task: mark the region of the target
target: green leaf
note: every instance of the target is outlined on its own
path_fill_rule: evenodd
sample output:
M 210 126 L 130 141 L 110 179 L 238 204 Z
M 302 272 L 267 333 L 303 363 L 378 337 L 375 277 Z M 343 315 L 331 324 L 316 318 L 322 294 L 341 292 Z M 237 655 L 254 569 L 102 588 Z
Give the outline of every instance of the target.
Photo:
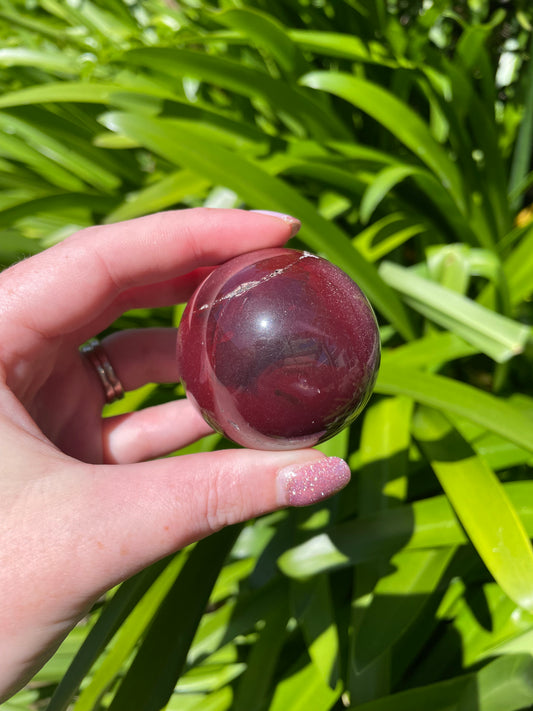
M 443 590 L 446 583 L 442 579 L 455 552 L 455 548 L 442 548 L 434 550 L 403 551 L 392 557 L 390 564 L 393 568 L 391 572 L 380 579 L 373 591 L 371 602 L 365 610 L 358 626 L 355 642 L 354 663 L 359 671 L 371 664 L 377 657 L 392 647 L 421 614 L 424 605 L 442 582 Z
M 525 609 L 533 613 L 533 549 L 521 520 L 497 478 L 484 460 L 480 458 L 470 446 L 439 412 L 428 408 L 420 408 L 416 415 L 414 433 L 470 539 L 490 572 L 504 591 L 512 600 Z
M 389 262 L 382 262 L 379 272 L 386 282 L 405 296 L 407 303 L 426 317 L 453 332 L 497 362 L 505 362 L 523 351 L 530 336 L 531 329 L 484 307 L 472 300 L 454 291 L 416 274 L 411 270 Z
M 513 305 L 517 305 L 522 301 L 529 298 L 533 290 L 533 279 L 530 277 L 533 272 L 533 223 L 525 230 L 520 242 L 511 252 L 504 263 L 504 271 L 508 284 L 510 301 Z
M 383 169 L 373 180 L 363 195 L 360 205 L 360 218 L 362 223 L 366 224 L 377 207 L 388 193 L 399 183 L 415 174 L 418 170 L 416 167 L 404 165 L 398 165 Z
M 286 629 L 289 617 L 288 605 L 286 598 L 282 604 L 275 607 L 265 619 L 263 627 L 248 657 L 247 668 L 238 683 L 232 708 L 236 711 L 248 711 L 257 703 L 257 699 L 268 699 L 269 690 L 276 687 L 273 679 L 279 654 L 285 641 Z
M 74 56 L 70 53 L 51 51 L 43 51 L 31 49 L 23 47 L 10 47 L 0 49 L 0 67 L 9 67 L 26 66 L 33 67 L 37 66 L 44 70 L 54 73 L 66 74 L 71 76 L 78 74 L 82 66 L 78 56 Z
M 0 108 L 5 108 L 47 103 L 82 103 L 113 104 L 112 96 L 124 97 L 129 93 L 140 95 L 144 94 L 149 97 L 176 98 L 171 91 L 156 84 L 145 82 L 139 85 L 129 86 L 125 84 L 115 84 L 106 82 L 98 83 L 84 81 L 66 82 L 52 82 L 33 86 L 6 93 L 0 97 Z
M 517 408 L 503 400 L 467 384 L 443 376 L 426 373 L 412 368 L 397 366 L 383 359 L 375 388 L 376 392 L 392 395 L 404 394 L 419 402 L 470 420 L 514 443 L 528 451 L 533 452 L 533 440 L 531 436 L 532 420 Z
M 524 87 L 526 87 L 526 96 L 524 110 L 524 114 L 521 120 L 517 139 L 515 144 L 509 180 L 508 193 L 513 196 L 512 206 L 515 210 L 519 208 L 520 202 L 517 190 L 526 177 L 530 169 L 530 158 L 533 145 L 533 62 L 527 63 L 527 74 L 524 80 Z M 533 34 L 531 34 L 529 53 L 533 54 Z
M 413 406 L 412 400 L 402 397 L 381 399 L 371 405 L 366 411 L 361 435 L 360 452 L 360 470 L 357 481 L 357 507 L 360 514 L 370 514 L 403 501 L 407 493 L 408 455 L 411 438 L 410 429 Z
M 121 183 L 120 179 L 114 174 L 78 151 L 71 146 L 64 145 L 61 141 L 55 139 L 44 130 L 26 121 L 5 113 L 0 113 L 0 129 L 15 135 L 24 141 L 25 145 L 32 148 L 40 154 L 44 155 L 62 168 L 87 183 L 104 192 L 115 190 Z M 73 189 L 83 188 L 83 183 L 74 183 L 74 177 L 70 181 L 77 186 Z
M 529 655 L 518 655 L 498 659 L 489 664 L 477 673 L 460 676 L 441 682 L 401 692 L 357 707 L 358 711 L 397 711 L 404 708 L 413 711 L 474 711 L 520 711 L 533 703 L 533 661 Z
M 187 657 L 188 665 L 194 664 L 206 656 L 243 635 L 247 635 L 254 632 L 263 622 L 267 618 L 272 617 L 276 608 L 282 608 L 286 607 L 287 592 L 286 581 L 279 576 L 271 584 L 267 584 L 252 591 L 242 592 L 238 598 L 230 599 L 223 606 L 208 614 L 204 615 L 196 633 L 193 643 Z
M 324 680 L 332 689 L 336 688 L 340 680 L 340 660 L 339 637 L 330 587 L 330 582 L 328 576 L 315 576 L 311 581 L 293 581 L 291 588 L 291 595 L 294 613 L 305 639 L 308 655 L 322 675 Z
M 296 215 L 302 222 L 301 238 L 312 249 L 323 254 L 333 262 L 341 265 L 344 269 L 360 286 L 377 308 L 388 317 L 400 333 L 410 337 L 412 330 L 398 299 L 378 276 L 373 266 L 361 258 L 338 227 L 321 216 L 313 205 L 292 187 L 280 179 L 266 173 L 259 164 L 250 161 L 209 140 L 203 132 L 201 126 L 196 129 L 177 120 L 156 119 L 125 113 L 111 113 L 102 119 L 109 128 L 141 141 L 143 145 L 206 178 L 217 184 L 230 188 L 252 207 L 263 209 L 270 209 Z M 229 164 L 233 170 L 228 171 Z
M 67 170 L 61 166 L 54 160 L 46 156 L 40 151 L 38 142 L 33 146 L 27 143 L 24 138 L 4 133 L 0 131 L 0 154 L 2 155 L 24 163 L 47 181 L 61 189 L 75 192 L 83 190 L 85 186 L 81 180 L 74 176 Z
M 302 49 L 316 54 L 378 64 L 391 67 L 397 67 L 398 63 L 389 53 L 385 45 L 376 41 L 366 41 L 362 38 L 357 36 L 340 32 L 316 31 L 312 29 L 301 30 L 296 29 L 288 31 L 290 36 Z
M 497 656 L 508 654 L 531 653 L 530 639 L 533 633 L 533 615 L 527 613 L 507 596 L 495 582 L 489 582 L 480 587 L 475 586 L 467 588 L 457 577 L 449 590 L 459 584 L 463 589 L 462 594 L 453 601 L 451 593 L 445 597 L 437 614 L 439 618 L 451 622 L 463 641 L 463 660 L 466 667 L 477 665 L 482 660 L 486 662 Z M 486 620 L 478 613 L 482 606 L 486 609 L 492 622 L 487 627 Z
M 252 39 L 256 44 L 270 52 L 285 73 L 299 75 L 305 71 L 308 65 L 299 48 L 289 35 L 281 23 L 271 15 L 252 8 L 243 7 L 225 10 L 214 14 L 214 19 L 224 25 L 240 31 L 248 38 Z
M 477 676 L 477 693 L 479 700 L 479 711 L 518 711 L 533 704 L 533 661 L 530 654 L 504 657 L 494 661 L 479 672 Z M 469 711 L 465 704 L 460 711 Z
M 165 708 L 165 711 L 229 711 L 232 705 L 233 695 L 232 690 L 230 686 L 226 686 L 219 690 L 209 694 L 200 694 L 196 695 L 190 694 L 174 694 Z
M 150 48 L 144 49 L 132 50 L 125 55 L 126 62 L 156 70 L 166 76 L 195 78 L 203 82 L 208 82 L 248 97 L 260 97 L 279 110 L 285 112 L 301 123 L 315 138 L 326 139 L 347 139 L 350 134 L 333 113 L 325 111 L 321 104 L 300 88 L 294 88 L 285 82 L 273 78 L 264 72 L 253 69 L 239 62 L 218 56 L 181 49 Z
M 395 507 L 385 511 L 351 520 L 333 527 L 284 552 L 278 559 L 278 565 L 285 575 L 300 579 L 324 572 L 381 558 L 387 559 L 402 549 L 414 550 L 465 545 L 468 540 L 456 517 L 450 504 L 445 496 L 435 496 L 408 505 Z M 533 484 L 529 482 L 514 482 L 503 485 L 506 493 L 521 519 L 529 536 L 533 537 Z
M 188 551 L 183 551 L 172 558 L 169 563 L 138 602 L 127 618 L 123 620 L 116 634 L 106 650 L 88 683 L 83 686 L 73 707 L 73 711 L 91 711 L 97 707 L 100 700 L 107 691 L 112 688 L 123 671 L 161 603 L 178 576 L 188 556 Z
M 399 99 L 381 87 L 358 77 L 338 72 L 330 71 L 328 72 L 313 72 L 301 78 L 301 83 L 315 89 L 332 93 L 344 99 L 370 115 L 390 131 L 423 162 L 432 170 L 453 197 L 457 207 L 462 213 L 466 213 L 466 205 L 464 197 L 464 189 L 460 174 L 441 146 L 436 142 L 424 121 L 411 109 Z
M 116 200 L 105 196 L 86 193 L 72 192 L 50 194 L 45 197 L 41 197 L 18 204 L 0 211 L 0 226 L 12 225 L 25 218 L 35 220 L 38 214 L 53 214 L 58 216 L 63 214 L 67 216 L 75 210 L 88 210 L 98 213 L 109 209 L 115 204 Z
M 329 685 L 324 682 L 322 674 L 313 663 L 308 663 L 304 657 L 297 666 L 289 671 L 285 677 L 277 684 L 272 702 L 267 711 L 308 711 L 312 709 L 316 711 L 329 711 L 334 705 L 340 695 L 340 689 L 332 690 Z
M 400 213 L 392 213 L 365 228 L 353 239 L 353 243 L 364 258 L 372 262 L 377 261 L 415 236 L 425 232 L 427 228 L 422 224 L 414 224 Z
M 104 223 L 111 223 L 129 219 L 168 208 L 179 204 L 188 197 L 203 195 L 210 186 L 210 181 L 196 175 L 191 170 L 179 170 L 169 175 L 141 190 L 127 195 L 124 202 L 106 216 Z
M 129 711 L 133 708 L 141 708 L 145 711 L 159 711 L 168 701 L 184 666 L 189 648 L 219 572 L 238 534 L 240 527 L 234 526 L 223 530 L 198 543 L 188 558 L 177 580 L 160 606 L 132 663 L 109 707 L 110 711 Z
M 120 586 L 115 594 L 104 607 L 102 613 L 76 655 L 54 694 L 47 711 L 65 711 L 70 704 L 78 688 L 98 657 L 141 599 L 169 564 L 172 560 L 167 558 L 144 570 Z
M 452 332 L 436 332 L 393 349 L 389 349 L 384 352 L 383 357 L 387 364 L 406 367 L 413 369 L 423 369 L 438 370 L 444 363 L 478 353 L 477 349 Z

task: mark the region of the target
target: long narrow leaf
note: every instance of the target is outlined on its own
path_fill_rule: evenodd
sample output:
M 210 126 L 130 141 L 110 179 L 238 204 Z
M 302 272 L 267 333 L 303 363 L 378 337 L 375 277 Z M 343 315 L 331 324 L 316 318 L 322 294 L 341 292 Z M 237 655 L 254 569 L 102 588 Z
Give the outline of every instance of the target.
M 529 60 L 525 84 L 527 91 L 523 117 L 520 126 L 517 140 L 515 146 L 509 181 L 508 191 L 512 198 L 512 208 L 517 209 L 520 204 L 520 199 L 517 190 L 524 180 L 530 170 L 530 161 L 533 144 L 533 61 Z M 533 33 L 530 42 L 529 55 L 533 54 Z
M 472 300 L 454 291 L 414 273 L 410 270 L 390 262 L 382 262 L 379 272 L 386 282 L 405 296 L 408 303 L 424 315 L 444 327 L 450 330 L 498 362 L 504 362 L 523 351 L 531 333 L 530 328 L 486 308 Z
M 105 606 L 98 620 L 92 629 L 56 690 L 47 711 L 65 711 L 72 701 L 73 697 L 84 678 L 102 651 L 149 588 L 170 563 L 171 559 L 167 558 L 139 573 L 120 587 L 111 600 Z
M 282 69 L 286 73 L 298 76 L 305 71 L 308 65 L 298 46 L 293 40 L 280 22 L 272 16 L 250 7 L 232 8 L 215 14 L 215 19 L 222 24 L 242 32 L 249 38 L 272 54 Z
M 327 112 L 302 89 L 294 88 L 288 84 L 270 77 L 267 73 L 255 70 L 236 61 L 220 57 L 213 57 L 208 54 L 186 50 L 159 48 L 131 50 L 125 57 L 127 62 L 153 69 L 167 76 L 182 77 L 192 77 L 201 81 L 210 82 L 248 97 L 261 97 L 280 110 L 284 111 L 302 123 L 314 137 L 323 139 L 347 138 L 349 134 L 347 130 L 335 116 Z
M 421 408 L 417 413 L 415 421 L 415 435 L 465 529 L 483 561 L 501 587 L 512 600 L 529 611 L 533 611 L 533 550 L 527 534 L 516 511 L 498 480 L 488 466 L 439 412 L 428 408 Z
M 290 577 L 303 578 L 382 557 L 389 558 L 401 549 L 414 550 L 465 545 L 468 540 L 445 496 L 436 496 L 370 516 L 358 518 L 331 528 L 286 551 L 280 557 L 278 563 L 283 572 Z M 533 538 L 533 484 L 529 482 L 514 482 L 504 485 L 504 490 L 521 519 L 529 536 Z
M 237 537 L 240 527 L 234 526 L 223 530 L 197 544 L 184 566 L 174 585 L 161 605 L 138 652 L 109 707 L 110 711 L 129 711 L 133 708 L 141 708 L 145 711 L 159 711 L 168 702 L 185 663 L 187 653 L 221 567 Z
M 200 127 L 196 130 L 191 126 L 174 120 L 155 119 L 124 113 L 112 113 L 103 119 L 110 129 L 119 131 L 139 140 L 150 149 L 209 179 L 214 183 L 230 188 L 252 207 L 275 210 L 295 214 L 303 223 L 301 238 L 313 249 L 322 253 L 335 263 L 342 263 L 345 269 L 363 289 L 376 307 L 389 318 L 399 332 L 409 338 L 412 334 L 412 330 L 402 306 L 392 290 L 380 279 L 372 265 L 361 258 L 338 227 L 321 216 L 312 204 L 288 184 L 262 170 L 260 166 L 218 145 L 205 136 Z
M 122 623 L 100 663 L 88 683 L 84 685 L 73 707 L 73 711 L 91 711 L 98 707 L 99 701 L 108 689 L 112 687 L 123 671 L 134 650 L 138 645 L 161 602 L 174 582 L 186 560 L 189 551 L 184 551 L 175 556 L 167 566 L 154 581 L 150 588 L 139 601 L 128 617 Z
M 533 440 L 531 436 L 533 421 L 517 408 L 503 400 L 467 384 L 442 376 L 426 373 L 413 368 L 397 366 L 384 359 L 382 363 L 376 386 L 376 391 L 385 394 L 404 394 L 417 401 L 470 420 L 514 443 L 528 451 L 533 452 Z
M 434 139 L 427 126 L 415 112 L 386 90 L 366 80 L 343 73 L 331 72 L 313 72 L 303 77 L 301 81 L 304 85 L 320 90 L 329 92 L 345 99 L 377 120 L 390 131 L 439 177 L 442 183 L 451 193 L 459 210 L 465 214 L 466 207 L 462 182 L 456 167 L 448 157 L 443 149 Z

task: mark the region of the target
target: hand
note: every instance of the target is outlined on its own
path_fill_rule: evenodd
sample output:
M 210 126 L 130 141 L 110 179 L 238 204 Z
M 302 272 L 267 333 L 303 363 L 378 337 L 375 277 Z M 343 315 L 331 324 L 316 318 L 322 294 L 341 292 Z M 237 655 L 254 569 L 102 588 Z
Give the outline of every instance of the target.
M 342 488 L 350 476 L 346 463 L 311 450 L 280 453 L 234 450 L 153 460 L 210 432 L 208 427 L 185 399 L 116 418 L 101 418 L 105 394 L 95 369 L 79 352 L 79 345 L 101 331 L 127 309 L 168 305 L 186 301 L 208 268 L 244 252 L 283 244 L 299 226 L 296 219 L 237 210 L 194 209 L 158 214 L 124 223 L 86 229 L 39 255 L 15 265 L 0 276 L 0 702 L 20 687 L 53 652 L 61 640 L 103 592 L 160 558 L 223 527 L 284 506 L 309 504 Z M 175 362 L 175 330 L 149 329 L 118 332 L 103 342 L 116 373 L 127 391 L 151 382 L 178 381 Z

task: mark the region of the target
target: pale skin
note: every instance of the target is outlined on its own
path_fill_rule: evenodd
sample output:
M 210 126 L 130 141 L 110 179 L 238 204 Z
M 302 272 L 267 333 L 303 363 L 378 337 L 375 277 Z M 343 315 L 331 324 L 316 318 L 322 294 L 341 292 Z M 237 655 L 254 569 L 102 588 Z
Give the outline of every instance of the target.
M 249 519 L 290 504 L 285 475 L 320 463 L 327 471 L 328 461 L 319 451 L 261 452 L 242 449 L 157 459 L 207 434 L 211 430 L 185 399 L 116 418 L 101 419 L 104 392 L 94 368 L 78 353 L 81 344 L 107 327 L 126 310 L 138 307 L 156 307 L 186 301 L 209 268 L 245 251 L 283 245 L 298 228 L 296 219 L 237 210 L 195 209 L 162 213 L 124 223 L 90 228 L 0 274 L 0 660 L 0 701 L 5 700 L 32 677 L 69 631 L 105 591 L 155 561 L 229 524 Z M 124 389 L 132 390 L 148 382 L 177 382 L 174 329 L 122 331 L 102 341 Z M 317 500 L 338 490 L 348 480 L 335 474 L 313 493 Z

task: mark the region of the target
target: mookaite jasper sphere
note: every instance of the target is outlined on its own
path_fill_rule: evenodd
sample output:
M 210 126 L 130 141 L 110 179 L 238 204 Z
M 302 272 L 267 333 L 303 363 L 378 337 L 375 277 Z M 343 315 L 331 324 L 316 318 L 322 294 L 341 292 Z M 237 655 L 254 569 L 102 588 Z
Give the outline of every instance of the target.
M 283 450 L 312 446 L 332 436 L 355 419 L 369 398 L 376 378 L 380 355 L 379 333 L 372 309 L 358 286 L 341 270 L 326 260 L 305 252 L 276 247 L 239 256 L 214 270 L 198 288 L 186 307 L 178 333 L 177 352 L 179 371 L 188 396 L 213 428 L 239 444 L 250 448 Z

